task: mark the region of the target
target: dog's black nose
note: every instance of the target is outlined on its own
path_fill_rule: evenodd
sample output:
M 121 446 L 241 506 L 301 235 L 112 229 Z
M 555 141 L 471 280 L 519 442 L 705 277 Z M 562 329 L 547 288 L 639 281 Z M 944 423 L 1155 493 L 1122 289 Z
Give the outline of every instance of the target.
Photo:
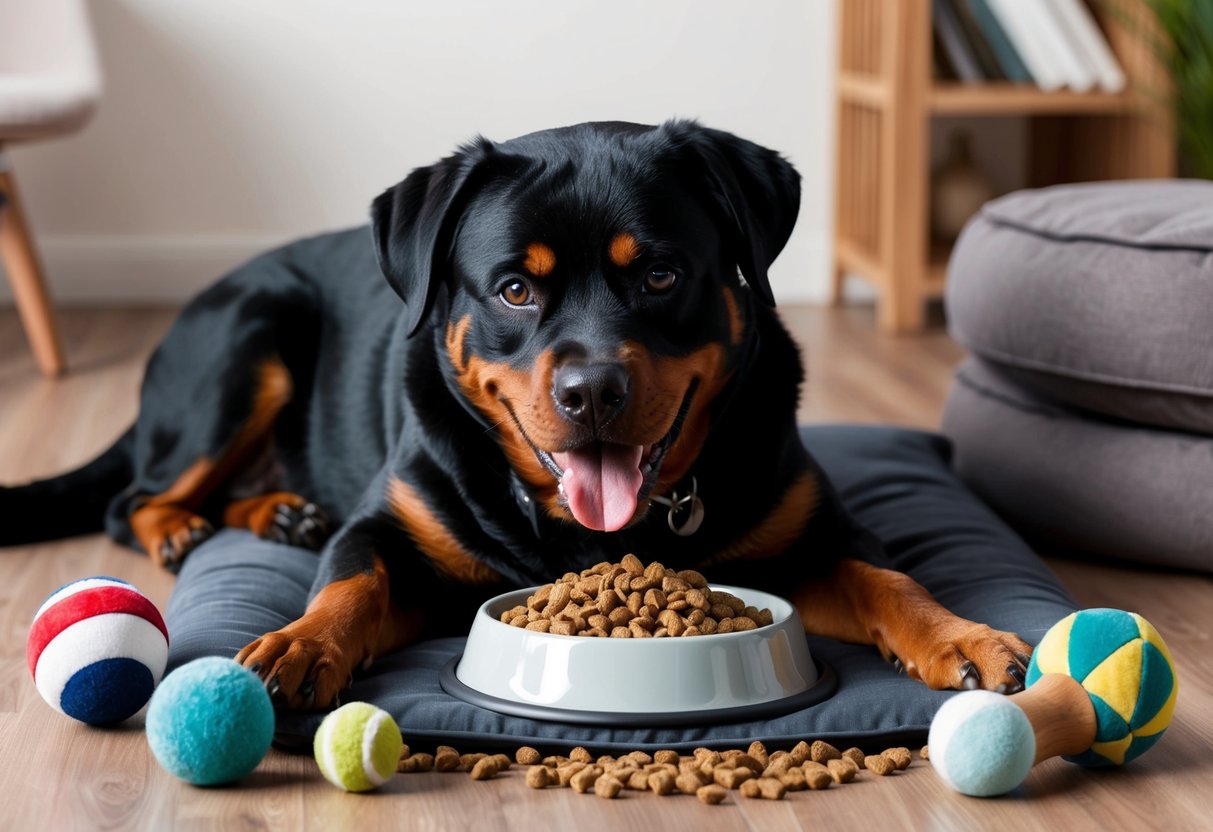
M 625 367 L 616 363 L 571 363 L 559 367 L 553 374 L 552 388 L 558 411 L 567 419 L 596 431 L 604 426 L 624 407 L 629 391 L 630 379 Z

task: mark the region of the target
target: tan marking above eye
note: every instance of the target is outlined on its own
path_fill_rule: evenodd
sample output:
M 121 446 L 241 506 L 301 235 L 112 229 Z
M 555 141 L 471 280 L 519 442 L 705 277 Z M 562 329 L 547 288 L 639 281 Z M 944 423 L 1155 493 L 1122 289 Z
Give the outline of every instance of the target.
M 616 235 L 609 244 L 608 252 L 611 262 L 618 267 L 623 268 L 631 264 L 640 255 L 640 247 L 634 236 L 625 232 Z
M 552 248 L 543 243 L 535 242 L 527 246 L 525 259 L 523 265 L 527 272 L 535 277 L 546 277 L 554 271 L 556 263 L 556 256 Z

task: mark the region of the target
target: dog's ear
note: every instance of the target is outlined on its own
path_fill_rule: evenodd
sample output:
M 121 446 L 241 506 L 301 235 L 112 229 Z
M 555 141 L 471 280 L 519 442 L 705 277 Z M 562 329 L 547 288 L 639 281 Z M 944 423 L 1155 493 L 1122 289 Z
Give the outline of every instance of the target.
M 454 229 L 472 191 L 478 171 L 494 150 L 489 140 L 480 138 L 438 163 L 415 170 L 401 182 L 385 191 L 373 201 L 371 212 L 373 238 L 379 265 L 388 282 L 407 305 L 407 333 L 412 336 L 427 317 L 447 271 Z
M 734 255 L 743 276 L 758 297 L 768 305 L 775 305 L 767 269 L 788 241 L 796 221 L 800 200 L 800 177 L 792 165 L 776 152 L 726 132 L 708 128 L 691 121 L 667 122 L 665 129 L 683 153 L 689 153 L 698 164 L 700 174 L 706 174 L 708 188 L 724 218 L 736 233 L 734 241 Z

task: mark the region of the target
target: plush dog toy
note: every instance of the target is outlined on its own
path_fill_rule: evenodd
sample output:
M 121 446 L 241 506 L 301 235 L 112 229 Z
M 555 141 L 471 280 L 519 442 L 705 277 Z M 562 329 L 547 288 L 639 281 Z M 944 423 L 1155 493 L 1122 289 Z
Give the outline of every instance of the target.
M 1024 692 L 1008 698 L 984 691 L 966 692 L 950 699 L 934 718 L 928 739 L 932 765 L 948 784 L 965 795 L 982 796 L 1000 795 L 1018 787 L 1034 764 L 1058 755 L 1083 766 L 1123 765 L 1153 747 L 1172 721 L 1177 695 L 1177 676 L 1169 651 L 1156 629 L 1140 615 L 1111 609 L 1090 609 L 1071 614 L 1052 627 L 1038 646 L 1030 663 Z

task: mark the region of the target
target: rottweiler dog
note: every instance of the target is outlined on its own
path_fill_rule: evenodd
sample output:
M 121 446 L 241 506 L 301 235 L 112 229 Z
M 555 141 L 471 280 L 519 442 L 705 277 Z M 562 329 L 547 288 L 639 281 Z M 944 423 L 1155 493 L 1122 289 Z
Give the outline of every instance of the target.
M 544 131 L 499 144 L 479 138 L 434 165 L 421 168 L 374 200 L 370 227 L 295 242 L 246 264 L 191 301 L 148 363 L 137 422 L 109 451 L 77 472 L 0 492 L 1 535 L 11 544 L 101 528 L 172 569 L 219 524 L 247 529 L 269 539 L 320 549 L 319 575 L 301 618 L 246 645 L 236 658 L 263 678 L 277 703 L 296 708 L 329 707 L 360 666 L 444 624 L 465 625 L 476 602 L 506 589 L 543 583 L 630 552 L 721 581 L 790 595 L 808 632 L 876 646 L 885 658 L 933 688 L 982 687 L 1011 693 L 1021 688 L 1030 647 L 1015 635 L 954 616 L 906 575 L 882 567 L 879 544 L 853 521 L 798 436 L 795 412 L 803 373 L 798 349 L 774 312 L 768 268 L 791 235 L 800 199 L 799 175 L 779 154 L 728 133 L 677 120 L 657 127 L 600 122 Z

